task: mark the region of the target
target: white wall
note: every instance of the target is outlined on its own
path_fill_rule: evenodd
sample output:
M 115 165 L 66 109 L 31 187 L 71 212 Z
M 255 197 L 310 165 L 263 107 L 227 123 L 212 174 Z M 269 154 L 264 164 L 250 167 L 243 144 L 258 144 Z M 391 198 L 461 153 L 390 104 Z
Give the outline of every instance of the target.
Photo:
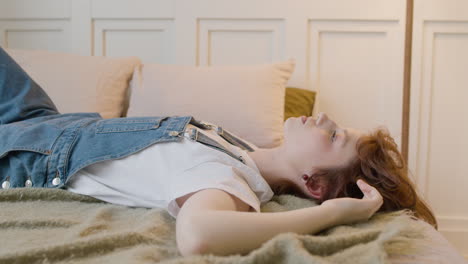
M 468 90 L 468 2 L 461 0 L 415 0 L 413 36 L 410 131 L 409 144 L 409 166 L 416 176 L 418 185 L 433 208 L 439 221 L 440 230 L 460 251 L 468 260 L 468 170 L 465 166 L 468 162 L 468 106 L 467 102 Z

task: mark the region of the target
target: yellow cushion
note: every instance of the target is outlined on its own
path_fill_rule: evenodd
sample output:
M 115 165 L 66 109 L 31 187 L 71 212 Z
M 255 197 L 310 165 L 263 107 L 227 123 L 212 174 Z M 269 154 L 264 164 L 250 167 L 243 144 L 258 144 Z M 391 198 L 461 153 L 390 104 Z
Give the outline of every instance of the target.
M 315 101 L 316 92 L 314 91 L 298 88 L 290 87 L 286 88 L 285 98 L 284 121 L 290 117 L 311 116 Z

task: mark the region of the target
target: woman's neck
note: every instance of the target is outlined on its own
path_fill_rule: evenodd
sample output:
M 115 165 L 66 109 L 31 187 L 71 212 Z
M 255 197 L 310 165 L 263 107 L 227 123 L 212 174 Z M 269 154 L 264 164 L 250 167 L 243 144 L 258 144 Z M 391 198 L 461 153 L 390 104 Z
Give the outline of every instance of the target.
M 248 152 L 249 155 L 254 161 L 261 174 L 267 182 L 272 188 L 277 187 L 277 184 L 281 183 L 285 180 L 293 180 L 293 178 L 297 173 L 293 169 L 288 163 L 284 155 L 285 149 L 281 146 L 278 147 L 269 149 L 258 148 L 255 152 Z

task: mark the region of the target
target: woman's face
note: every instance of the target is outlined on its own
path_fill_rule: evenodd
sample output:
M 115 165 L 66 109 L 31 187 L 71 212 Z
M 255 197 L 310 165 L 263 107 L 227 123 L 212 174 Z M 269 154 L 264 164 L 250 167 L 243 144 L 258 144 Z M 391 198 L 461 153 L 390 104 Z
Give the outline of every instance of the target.
M 299 173 L 311 175 L 314 169 L 339 167 L 348 165 L 357 154 L 355 148 L 357 140 L 363 133 L 355 129 L 340 127 L 324 113 L 320 113 L 317 119 L 310 117 L 306 117 L 290 118 L 286 120 L 284 126 L 285 138 L 284 145 L 286 149 L 287 157 L 292 165 L 298 169 Z

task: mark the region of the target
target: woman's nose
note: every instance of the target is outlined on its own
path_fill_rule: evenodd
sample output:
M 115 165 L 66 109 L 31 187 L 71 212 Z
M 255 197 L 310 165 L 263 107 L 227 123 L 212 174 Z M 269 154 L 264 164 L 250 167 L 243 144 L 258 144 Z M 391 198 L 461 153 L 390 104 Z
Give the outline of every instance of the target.
M 318 118 L 316 124 L 317 125 L 318 125 L 322 123 L 327 120 L 328 120 L 328 116 L 323 112 L 321 112 L 318 114 Z

